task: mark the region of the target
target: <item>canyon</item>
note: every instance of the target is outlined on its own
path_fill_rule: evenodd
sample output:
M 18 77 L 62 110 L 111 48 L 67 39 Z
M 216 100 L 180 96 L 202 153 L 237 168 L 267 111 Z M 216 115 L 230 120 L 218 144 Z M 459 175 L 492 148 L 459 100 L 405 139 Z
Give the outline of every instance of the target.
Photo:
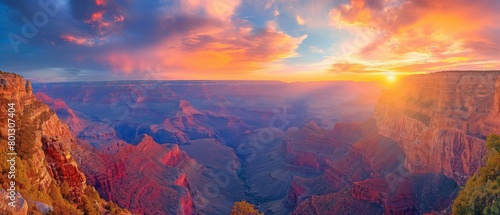
M 451 214 L 450 207 L 460 188 L 483 164 L 485 153 L 484 144 L 487 134 L 499 132 L 500 72 L 453 71 L 405 77 L 386 89 L 376 84 L 348 82 L 288 83 L 269 81 L 139 81 L 40 83 L 32 84 L 13 74 L 2 73 L 3 98 L 18 102 L 20 107 L 28 107 L 30 120 L 38 121 L 35 151 L 31 178 L 40 186 L 47 187 L 52 183 L 61 184 L 66 181 L 71 187 L 71 201 L 80 202 L 86 187 L 94 187 L 102 198 L 138 214 L 228 214 L 234 202 L 245 200 L 256 205 L 260 212 L 272 214 Z

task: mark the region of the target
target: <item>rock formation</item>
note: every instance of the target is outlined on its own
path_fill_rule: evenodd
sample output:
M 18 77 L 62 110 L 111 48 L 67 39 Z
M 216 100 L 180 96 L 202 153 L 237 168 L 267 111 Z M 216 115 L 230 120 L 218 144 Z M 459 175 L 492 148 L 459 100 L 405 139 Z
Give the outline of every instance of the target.
M 72 155 L 71 151 L 78 147 L 76 138 L 66 125 L 60 121 L 56 114 L 50 110 L 48 106 L 39 101 L 33 94 L 31 83 L 18 75 L 10 73 L 0 72 L 0 90 L 1 108 L 0 114 L 3 121 L 7 121 L 7 112 L 6 108 L 8 103 L 15 103 L 16 136 L 17 168 L 22 168 L 23 173 L 18 172 L 16 176 L 17 188 L 20 192 L 18 200 L 18 206 L 16 213 L 23 214 L 28 211 L 36 210 L 46 213 L 53 208 L 47 205 L 59 204 L 53 196 L 47 197 L 49 191 L 64 184 L 69 184 L 65 200 L 80 208 L 83 208 L 83 198 L 87 195 L 85 191 L 87 187 L 86 178 Z M 3 161 L 7 143 L 7 123 L 1 123 L 0 143 Z M 7 181 L 7 174 L 1 174 L 1 182 Z M 1 201 L 0 206 L 3 215 L 5 201 Z M 24 190 L 28 183 L 31 190 Z M 28 199 L 21 197 L 21 194 L 28 195 Z M 102 201 L 105 206 L 106 204 L 102 199 L 94 199 L 98 201 Z M 43 202 L 36 201 L 39 197 Z M 105 213 L 105 208 L 99 208 Z M 38 194 L 35 192 L 43 192 Z
M 484 145 L 485 137 L 492 132 L 500 132 L 500 97 L 499 78 L 500 72 L 486 72 L 473 71 L 469 72 L 445 72 L 423 75 L 410 76 L 400 80 L 398 84 L 382 96 L 374 114 L 379 133 L 396 141 L 407 157 L 405 167 L 413 173 L 424 173 L 429 172 L 442 173 L 463 185 L 468 178 L 474 173 L 482 163 L 482 158 L 485 152 Z
M 128 208 L 134 213 L 143 214 L 218 214 L 230 210 L 232 202 L 243 198 L 244 187 L 234 173 L 227 185 L 217 187 L 219 194 L 212 196 L 208 191 L 206 185 L 212 183 L 216 179 L 213 173 L 193 159 L 176 144 L 158 144 L 149 135 L 141 135 L 137 141 L 137 145 L 128 144 L 121 146 L 115 154 L 111 154 L 95 152 L 90 155 L 83 155 L 84 159 L 81 164 L 89 177 L 90 183 L 94 185 L 102 196 L 111 199 L 119 205 Z M 207 141 L 216 142 L 213 138 Z M 207 160 L 200 157 L 200 161 Z M 205 206 L 204 202 L 211 203 Z M 209 143 L 200 143 L 204 145 Z
M 8 202 L 9 196 L 8 192 L 2 189 L 0 189 L 0 198 L 1 196 L 0 205 L 0 212 L 2 212 L 2 214 L 10 214 L 23 215 L 27 215 L 28 213 L 28 206 L 29 208 L 27 201 L 18 193 L 16 193 L 16 197 L 17 201 L 14 207 L 8 205 Z

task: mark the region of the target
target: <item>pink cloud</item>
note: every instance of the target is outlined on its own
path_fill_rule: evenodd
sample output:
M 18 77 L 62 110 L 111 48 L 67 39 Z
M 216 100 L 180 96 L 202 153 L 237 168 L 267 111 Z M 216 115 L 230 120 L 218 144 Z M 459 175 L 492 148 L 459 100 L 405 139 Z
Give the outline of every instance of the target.
M 120 23 L 121 23 L 125 20 L 124 16 L 120 14 L 116 15 L 110 15 L 106 16 L 106 10 L 98 10 L 90 15 L 89 19 L 88 19 L 84 21 L 85 23 L 91 25 L 97 32 L 100 37 L 107 36 L 116 33 L 117 29 L 119 29 Z
M 88 46 L 94 46 L 95 44 L 94 40 L 82 37 L 70 35 L 64 35 L 60 37 L 65 41 L 79 45 Z
M 203 12 L 208 16 L 216 18 L 220 20 L 225 20 L 230 18 L 234 13 L 237 8 L 242 2 L 239 0 L 185 0 L 181 2 L 182 7 L 181 9 L 185 12 L 192 13 L 199 12 Z
M 301 16 L 297 15 L 296 18 L 297 23 L 300 25 L 304 25 L 305 23 L 305 21 Z
M 159 10 L 168 10 L 157 18 L 159 22 L 156 26 L 159 39 L 140 46 L 136 46 L 133 51 L 126 47 L 113 46 L 97 55 L 89 57 L 108 66 L 112 71 L 124 73 L 147 72 L 152 66 L 164 68 L 164 72 L 180 74 L 185 73 L 184 77 L 192 76 L 194 78 L 207 76 L 205 74 L 218 75 L 224 79 L 226 75 L 249 73 L 266 67 L 267 64 L 280 61 L 297 55 L 296 50 L 305 37 L 293 37 L 272 27 L 261 29 L 255 27 L 245 20 L 231 18 L 240 4 L 240 1 L 220 0 L 188 0 L 179 2 L 179 11 L 172 11 L 172 7 Z M 110 8 L 104 7 L 92 14 L 86 22 L 101 33 L 102 37 L 114 32 L 116 24 L 125 21 L 127 14 L 108 14 Z M 65 40 L 80 45 L 85 45 L 79 40 L 66 38 Z M 101 45 L 100 36 L 97 40 L 92 45 Z
M 106 6 L 108 2 L 108 0 L 95 0 L 96 5 L 99 6 Z
M 260 30 L 234 27 L 234 25 L 227 25 L 223 27 L 213 27 L 191 34 L 182 35 L 166 39 L 160 43 L 137 50 L 133 53 L 117 51 L 112 51 L 100 57 L 99 60 L 110 66 L 114 71 L 127 73 L 138 72 L 145 72 L 153 65 L 158 65 L 162 68 L 168 68 L 165 72 L 178 73 L 187 72 L 194 76 L 219 75 L 226 75 L 248 73 L 265 67 L 266 64 L 282 60 L 296 55 L 295 51 L 306 36 L 295 38 L 274 29 L 264 29 Z
M 500 1 L 479 0 L 472 3 L 464 0 L 352 0 L 350 2 L 333 9 L 330 12 L 331 23 L 337 27 L 347 29 L 365 29 L 372 32 L 377 32 L 375 37 L 361 47 L 349 57 L 368 64 L 387 65 L 389 60 L 393 64 L 401 63 L 401 67 L 392 67 L 401 70 L 413 70 L 414 72 L 431 71 L 442 69 L 456 68 L 466 62 L 472 63 L 476 67 L 489 67 L 493 62 L 486 60 L 499 51 L 500 41 L 497 36 L 490 36 L 500 32 L 500 15 L 497 10 L 500 6 Z M 388 69 L 385 67 L 381 65 L 381 69 Z

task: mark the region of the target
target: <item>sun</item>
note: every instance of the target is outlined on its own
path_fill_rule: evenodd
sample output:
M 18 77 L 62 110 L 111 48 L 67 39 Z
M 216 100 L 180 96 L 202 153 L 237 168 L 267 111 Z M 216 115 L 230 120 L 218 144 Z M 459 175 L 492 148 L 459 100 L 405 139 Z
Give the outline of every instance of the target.
M 392 72 L 387 72 L 386 77 L 388 82 L 392 82 L 391 83 L 395 81 L 396 80 L 396 76 L 394 72 L 390 71 Z

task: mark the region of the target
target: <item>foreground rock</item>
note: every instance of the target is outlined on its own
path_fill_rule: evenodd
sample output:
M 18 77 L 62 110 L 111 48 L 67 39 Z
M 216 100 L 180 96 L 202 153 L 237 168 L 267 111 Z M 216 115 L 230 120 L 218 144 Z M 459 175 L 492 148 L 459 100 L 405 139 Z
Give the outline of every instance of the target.
M 68 213 L 86 212 L 91 214 L 106 213 L 107 202 L 99 197 L 93 195 L 92 188 L 87 185 L 87 180 L 73 156 L 72 151 L 79 147 L 76 138 L 66 125 L 60 121 L 56 114 L 50 110 L 48 106 L 39 101 L 33 94 L 31 83 L 20 76 L 15 74 L 0 72 L 0 96 L 2 107 L 8 107 L 9 102 L 15 104 L 15 116 L 11 117 L 15 120 L 16 138 L 15 152 L 17 153 L 15 166 L 16 170 L 15 179 L 18 199 L 14 211 L 10 210 L 5 201 L 0 201 L 0 209 L 2 214 L 10 212 L 17 214 L 47 213 L 52 210 L 57 213 L 64 211 Z M 7 123 L 1 123 L 0 145 L 2 153 L 7 151 Z M 7 108 L 1 108 L 0 117 L 2 121 L 7 121 Z M 11 183 L 6 174 L 1 174 L 0 179 L 1 184 Z M 91 200 L 97 204 L 90 207 L 86 207 Z M 1 160 L 7 160 L 4 153 L 0 154 Z M 1 164 L 2 172 L 6 171 L 8 167 Z M 4 196 L 5 191 L 1 190 Z

